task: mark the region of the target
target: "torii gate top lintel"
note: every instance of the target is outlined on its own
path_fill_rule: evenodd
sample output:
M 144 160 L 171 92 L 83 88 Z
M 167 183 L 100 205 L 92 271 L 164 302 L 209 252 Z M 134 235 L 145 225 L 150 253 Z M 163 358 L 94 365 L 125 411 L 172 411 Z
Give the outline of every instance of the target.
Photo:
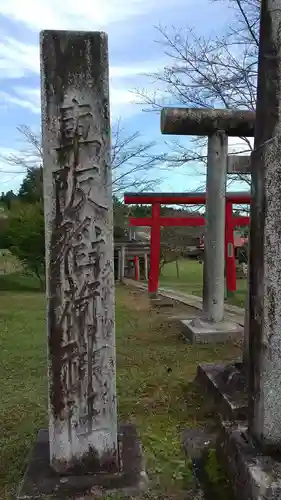
M 206 193 L 204 192 L 170 193 L 155 193 L 151 192 L 135 193 L 124 193 L 124 200 L 125 204 L 162 204 L 166 205 L 187 204 L 206 204 Z M 226 195 L 226 199 L 234 204 L 250 204 L 251 196 L 250 192 L 228 192 Z
M 167 107 L 162 109 L 161 114 L 161 133 L 175 135 L 189 135 L 208 136 L 219 130 L 223 130 L 228 136 L 237 137 L 254 137 L 255 116 L 255 112 L 247 110 L 214 109 L 206 108 L 185 108 Z

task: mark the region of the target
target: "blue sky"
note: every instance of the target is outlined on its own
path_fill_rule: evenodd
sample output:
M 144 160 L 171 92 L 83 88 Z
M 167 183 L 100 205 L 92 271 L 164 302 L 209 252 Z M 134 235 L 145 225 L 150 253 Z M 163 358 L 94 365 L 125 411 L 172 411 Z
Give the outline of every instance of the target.
M 47 29 L 102 30 L 107 32 L 109 37 L 111 117 L 113 122 L 121 116 L 122 124 L 127 134 L 140 131 L 142 141 L 156 140 L 158 151 L 165 151 L 165 142 L 169 137 L 160 135 L 160 116 L 156 113 L 144 113 L 141 106 L 133 102 L 135 98 L 131 91 L 135 88 L 145 88 L 152 92 L 157 87 L 144 74 L 164 67 L 168 60 L 162 45 L 155 42 L 159 37 L 155 25 L 195 28 L 198 34 L 207 35 L 218 34 L 224 32 L 232 19 L 232 11 L 222 2 L 212 2 L 208 0 L 122 0 L 85 0 L 81 3 L 74 0 L 65 1 L 61 0 L 2 0 L 0 10 L 0 155 L 19 152 L 23 147 L 21 136 L 16 132 L 16 127 L 22 124 L 30 126 L 37 132 L 40 128 L 39 55 L 39 30 Z M 193 166 L 186 166 L 179 171 L 160 174 L 164 179 L 159 186 L 160 191 L 184 191 L 193 190 L 205 180 Z M 0 159 L 0 192 L 19 188 L 23 177 L 18 168 L 13 168 Z M 152 176 L 160 175 L 157 171 Z

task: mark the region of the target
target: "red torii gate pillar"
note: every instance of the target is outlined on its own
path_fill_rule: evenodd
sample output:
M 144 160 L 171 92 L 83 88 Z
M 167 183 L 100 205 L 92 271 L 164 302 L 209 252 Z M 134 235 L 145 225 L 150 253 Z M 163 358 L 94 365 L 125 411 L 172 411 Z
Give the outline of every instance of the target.
M 160 253 L 161 236 L 160 215 L 160 210 L 161 206 L 158 202 L 152 205 L 152 220 L 150 242 L 150 266 L 149 271 L 148 292 L 153 295 L 157 294 L 159 282 Z

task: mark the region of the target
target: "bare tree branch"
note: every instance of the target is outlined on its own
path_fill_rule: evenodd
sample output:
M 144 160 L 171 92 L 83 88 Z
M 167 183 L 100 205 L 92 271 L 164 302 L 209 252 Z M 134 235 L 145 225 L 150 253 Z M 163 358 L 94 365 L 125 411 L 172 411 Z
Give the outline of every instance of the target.
M 250 23 L 249 16 L 244 8 L 242 4 L 248 3 L 248 5 L 253 7 L 259 9 L 260 5 L 259 6 L 260 2 L 259 1 L 253 2 L 243 2 L 240 0 L 235 0 L 243 19 L 249 32 L 257 46 L 258 48 L 259 44 L 258 37 L 257 38 L 255 26 L 255 21 Z
M 162 180 L 158 173 L 154 178 L 151 174 L 152 169 L 157 166 L 163 161 L 165 155 L 154 154 L 152 150 L 157 143 L 153 141 L 147 142 L 142 142 L 140 133 L 138 132 L 128 135 L 122 127 L 119 119 L 112 129 L 112 150 L 113 194 L 117 195 L 122 192 L 128 189 L 140 191 L 146 189 L 154 189 Z M 14 174 L 25 174 L 32 169 L 42 167 L 43 158 L 43 154 L 40 135 L 24 124 L 16 128 L 24 141 L 24 148 L 20 150 L 18 154 L 9 154 L 0 156 L 2 162 L 7 163 L 7 168 L 0 169 L 1 173 Z M 8 166 L 12 166 L 14 170 L 9 170 Z M 17 171 L 13 167 L 18 167 Z
M 193 29 L 180 29 L 173 27 L 169 28 L 160 26 L 156 29 L 161 38 L 156 42 L 161 44 L 165 53 L 170 62 L 160 71 L 146 75 L 157 87 L 153 94 L 147 89 L 135 89 L 136 102 L 142 105 L 144 110 L 159 112 L 164 105 L 212 108 L 217 107 L 233 109 L 255 109 L 257 75 L 258 39 L 260 0 L 212 0 L 227 3 L 232 7 L 235 18 L 233 25 L 229 27 L 224 35 L 211 38 L 207 38 L 197 35 Z M 199 164 L 199 169 L 206 165 L 206 138 L 194 138 L 182 144 L 179 139 L 166 142 L 170 150 L 165 159 L 168 165 Z M 239 148 L 244 154 L 251 151 L 251 143 L 248 138 L 239 138 L 243 147 Z M 239 180 L 249 183 L 249 176 L 232 176 L 230 183 Z

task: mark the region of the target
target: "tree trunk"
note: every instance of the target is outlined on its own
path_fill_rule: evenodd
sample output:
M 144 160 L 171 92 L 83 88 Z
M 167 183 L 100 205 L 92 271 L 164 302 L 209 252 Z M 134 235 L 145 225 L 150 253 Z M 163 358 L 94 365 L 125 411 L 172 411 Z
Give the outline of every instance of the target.
M 178 259 L 176 259 L 176 267 L 177 279 L 181 278 L 180 277 L 180 275 L 179 266 Z
M 40 270 L 36 269 L 35 272 L 35 274 L 39 280 L 40 284 L 40 291 L 43 292 L 45 291 L 45 279 L 42 279 L 42 274 L 41 276 Z

